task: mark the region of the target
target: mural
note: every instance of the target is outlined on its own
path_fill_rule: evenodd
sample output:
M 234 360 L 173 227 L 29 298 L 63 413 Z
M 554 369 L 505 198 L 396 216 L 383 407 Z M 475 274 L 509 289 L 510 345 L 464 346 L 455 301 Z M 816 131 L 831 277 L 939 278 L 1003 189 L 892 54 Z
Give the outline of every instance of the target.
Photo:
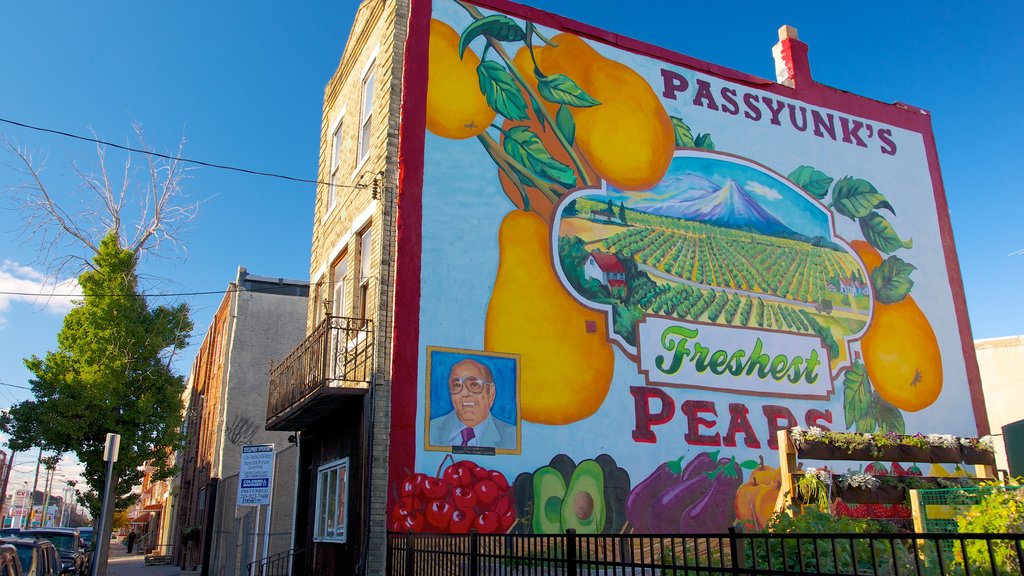
M 871 433 L 977 433 L 976 421 L 962 410 L 971 400 L 960 325 L 954 308 L 962 297 L 947 264 L 935 167 L 929 161 L 930 143 L 894 110 L 888 123 L 802 102 L 784 87 L 736 82 L 455 0 L 435 0 L 430 25 L 423 187 L 418 379 L 413 467 L 391 485 L 391 529 L 401 530 L 557 533 L 571 527 L 582 533 L 716 532 L 738 523 L 763 525 L 772 512 L 780 489 L 775 432 L 798 425 Z M 495 421 L 515 430 L 515 444 L 463 439 L 453 401 L 469 381 Z M 905 511 L 850 508 L 843 513 L 903 515 Z

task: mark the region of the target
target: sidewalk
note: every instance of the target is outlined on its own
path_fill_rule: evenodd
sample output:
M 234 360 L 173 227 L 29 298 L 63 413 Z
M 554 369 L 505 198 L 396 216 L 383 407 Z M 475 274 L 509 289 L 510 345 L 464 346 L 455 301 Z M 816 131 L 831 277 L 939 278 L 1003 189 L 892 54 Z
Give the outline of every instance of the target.
M 138 554 L 127 555 L 126 547 L 119 543 L 111 542 L 110 553 L 107 568 L 107 576 L 178 576 L 180 572 L 180 567 L 168 565 L 144 566 L 144 555 Z

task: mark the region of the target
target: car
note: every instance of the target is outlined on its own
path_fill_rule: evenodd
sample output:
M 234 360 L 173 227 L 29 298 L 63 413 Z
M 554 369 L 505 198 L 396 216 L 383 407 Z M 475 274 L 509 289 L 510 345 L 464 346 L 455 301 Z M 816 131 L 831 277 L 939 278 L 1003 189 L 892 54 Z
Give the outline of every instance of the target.
M 18 555 L 17 550 L 14 546 L 8 545 L 0 545 L 0 576 L 22 576 L 21 564 Z
M 94 536 L 94 528 L 91 526 L 82 526 L 75 529 L 79 532 L 80 540 L 80 547 L 85 557 L 85 561 L 86 571 L 88 572 L 91 566 L 94 544 L 93 540 Z
M 61 565 L 59 573 L 74 576 L 85 576 L 88 569 L 85 556 L 81 549 L 79 532 L 72 528 L 55 528 L 35 528 L 22 531 L 18 536 L 25 538 L 43 539 L 52 543 L 56 548 L 60 557 Z
M 15 536 L 21 532 L 21 528 L 4 528 L 0 530 L 0 537 L 6 537 Z
M 53 544 L 46 540 L 19 538 L 2 538 L 0 542 L 0 548 L 5 544 L 13 546 L 16 551 L 23 576 L 58 576 L 61 569 L 61 562 L 57 550 Z

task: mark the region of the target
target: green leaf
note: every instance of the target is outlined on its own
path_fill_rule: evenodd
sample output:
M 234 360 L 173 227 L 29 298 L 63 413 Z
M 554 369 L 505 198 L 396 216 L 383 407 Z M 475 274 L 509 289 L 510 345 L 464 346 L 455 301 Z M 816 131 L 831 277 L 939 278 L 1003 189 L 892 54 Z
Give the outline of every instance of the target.
M 512 19 L 503 15 L 495 14 L 476 21 L 467 27 L 461 35 L 459 43 L 459 54 L 461 59 L 466 49 L 473 40 L 479 36 L 486 34 L 499 41 L 520 41 L 526 37 L 524 30 Z
M 555 120 L 557 129 L 564 137 L 567 143 L 572 147 L 574 140 L 576 127 L 574 119 L 568 107 L 563 105 L 558 108 Z
M 526 111 L 526 102 L 518 86 L 511 75 L 503 65 L 494 61 L 483 61 L 477 68 L 480 88 L 489 106 L 505 118 L 512 120 L 527 120 L 529 117 Z
M 788 179 L 810 194 L 819 199 L 823 199 L 828 193 L 829 188 L 834 180 L 824 173 L 810 166 L 803 165 L 799 167 L 789 174 Z
M 878 301 L 884 304 L 891 304 L 903 300 L 909 293 L 915 282 L 909 276 L 917 268 L 896 256 L 888 256 L 871 274 L 871 282 Z
M 876 212 L 870 212 L 859 220 L 861 230 L 866 240 L 874 247 L 883 253 L 890 254 L 899 248 L 912 248 L 912 240 L 902 241 L 886 218 Z
M 554 183 L 560 184 L 568 188 L 576 187 L 576 177 L 572 169 L 553 158 L 545 148 L 539 137 L 527 127 L 519 126 L 509 129 L 503 144 L 504 149 L 511 157 L 524 166 L 532 170 L 537 176 Z
M 683 467 L 682 463 L 686 456 L 681 456 L 679 459 L 667 462 L 666 466 L 671 473 L 678 476 L 678 475 L 682 474 Z
M 694 141 L 694 147 L 699 148 L 710 150 L 715 150 L 715 146 L 713 142 L 710 134 L 698 134 Z
M 878 207 L 894 211 L 886 199 L 870 182 L 858 178 L 844 177 L 837 182 L 833 192 L 832 203 L 837 212 L 851 219 L 862 218 Z
M 847 430 L 856 426 L 858 432 L 874 432 L 874 422 L 871 411 L 872 405 L 872 391 L 863 362 L 858 361 L 845 371 L 843 384 L 844 388 L 844 410 Z
M 563 74 L 555 74 L 548 76 L 538 76 L 538 90 L 541 96 L 549 102 L 583 108 L 599 105 L 600 103 L 585 92 L 569 77 Z
M 740 463 L 740 467 L 746 469 L 755 469 L 759 467 L 760 463 L 754 460 L 747 460 Z
M 673 126 L 675 141 L 675 146 L 680 147 L 694 147 L 695 145 L 691 130 L 689 127 L 681 118 L 670 116 L 670 120 Z
M 899 434 L 906 434 L 904 419 L 900 410 L 883 399 L 875 392 L 872 397 L 872 410 L 878 423 L 879 431 L 884 433 L 893 432 Z
M 539 102 L 535 98 L 530 98 L 531 104 L 533 110 L 534 116 L 540 124 L 540 128 L 544 129 L 546 125 L 545 117 L 543 114 L 543 110 Z

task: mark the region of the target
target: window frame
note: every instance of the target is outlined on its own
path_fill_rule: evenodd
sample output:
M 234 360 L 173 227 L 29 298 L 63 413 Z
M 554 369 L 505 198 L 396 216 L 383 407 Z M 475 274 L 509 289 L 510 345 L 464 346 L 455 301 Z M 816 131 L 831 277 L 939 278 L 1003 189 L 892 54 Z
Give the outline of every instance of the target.
M 372 126 L 373 117 L 374 93 L 376 89 L 375 67 L 376 63 L 376 53 L 370 59 L 360 78 L 360 101 L 358 135 L 356 148 L 358 166 L 356 172 L 368 158 L 370 154 L 369 136 Z
M 369 318 L 368 303 L 369 288 L 371 273 L 373 231 L 372 222 L 358 233 L 359 247 L 359 272 L 357 301 L 359 306 L 357 317 L 365 320 Z
M 342 132 L 344 124 L 345 109 L 344 108 L 331 124 L 327 135 L 330 148 L 330 156 L 328 160 L 328 176 L 327 195 L 322 220 L 326 220 L 336 209 L 338 202 L 338 189 L 340 188 L 341 174 L 343 136 Z
M 349 254 L 346 250 L 332 262 L 330 269 L 330 293 L 331 299 L 330 312 L 332 316 L 343 317 L 347 317 L 347 311 L 349 308 L 349 296 L 347 288 L 347 278 L 349 270 Z M 338 272 L 341 267 L 341 276 L 339 279 Z
M 349 458 L 345 457 L 325 464 L 317 468 L 313 542 L 347 543 L 347 521 L 349 486 Z M 324 520 L 322 507 L 330 496 L 330 492 L 325 492 L 325 477 L 329 480 L 331 472 L 337 472 L 336 479 L 334 483 L 334 518 L 335 524 L 332 536 L 326 535 L 326 527 L 320 523 Z M 339 483 L 343 491 L 341 495 L 337 493 Z M 330 490 L 331 486 L 326 486 L 326 490 Z

